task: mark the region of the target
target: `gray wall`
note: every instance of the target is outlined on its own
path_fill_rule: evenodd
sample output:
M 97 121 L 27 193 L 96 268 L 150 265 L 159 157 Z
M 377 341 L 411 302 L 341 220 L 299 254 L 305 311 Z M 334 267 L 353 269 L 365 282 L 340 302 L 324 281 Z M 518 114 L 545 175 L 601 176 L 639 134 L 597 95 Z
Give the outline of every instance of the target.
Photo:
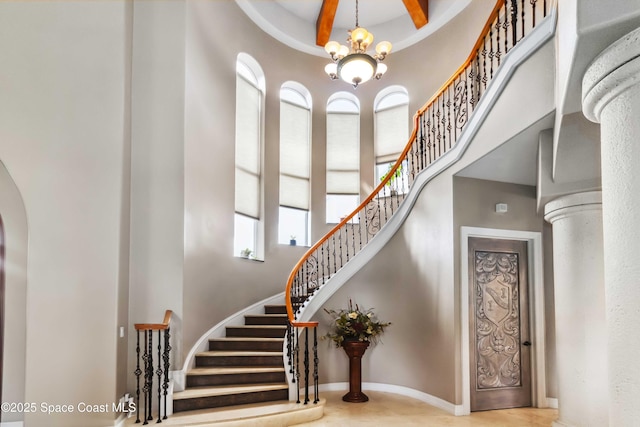
M 552 238 L 550 225 L 544 221 L 542 213 L 537 214 L 536 195 L 536 187 L 458 177 L 454 177 L 454 192 L 455 250 L 458 254 L 460 250 L 460 228 L 465 226 L 524 231 L 541 232 L 543 241 L 544 285 L 545 319 L 546 330 L 545 337 L 547 380 L 547 397 L 557 397 L 555 357 L 555 329 L 552 252 Z M 495 207 L 496 203 L 506 203 L 510 210 L 506 213 L 495 213 Z M 459 275 L 460 267 L 459 262 L 456 272 L 456 283 L 462 283 Z
M 285 81 L 294 80 L 308 88 L 313 98 L 312 147 L 312 240 L 316 240 L 330 229 L 324 222 L 325 201 L 325 108 L 328 97 L 339 89 L 355 93 L 361 103 L 361 157 L 362 193 L 365 197 L 373 187 L 373 100 L 378 91 L 389 85 L 400 84 L 408 88 L 411 100 L 410 111 L 416 111 L 458 67 L 466 58 L 489 12 L 489 2 L 474 2 L 451 23 L 426 40 L 408 50 L 393 53 L 387 61 L 390 69 L 381 81 L 364 84 L 355 91 L 347 84 L 330 81 L 322 71 L 328 59 L 308 55 L 289 49 L 255 27 L 233 2 L 189 2 L 187 8 L 185 115 L 185 184 L 184 323 L 184 352 L 188 350 L 200 335 L 230 314 L 254 302 L 283 290 L 290 271 L 306 248 L 277 245 L 279 134 L 279 88 Z M 264 162 L 265 262 L 248 261 L 233 256 L 233 194 L 235 75 L 236 56 L 240 52 L 248 53 L 260 63 L 266 76 L 265 155 Z
M 128 80 L 130 75 L 127 2 L 1 2 L 0 7 L 0 55 L 3 59 L 0 85 L 0 157 L 22 197 L 28 225 L 26 327 L 26 373 L 24 398 L 17 401 L 63 403 L 101 403 L 114 401 L 117 395 L 116 374 L 119 364 L 117 327 L 120 320 L 118 304 L 128 279 L 128 264 L 123 262 L 122 249 L 129 244 L 126 230 L 129 221 L 127 187 L 128 132 L 127 128 Z M 26 425 L 105 426 L 113 423 L 114 414 L 82 414 L 48 415 L 41 412 L 25 415 Z

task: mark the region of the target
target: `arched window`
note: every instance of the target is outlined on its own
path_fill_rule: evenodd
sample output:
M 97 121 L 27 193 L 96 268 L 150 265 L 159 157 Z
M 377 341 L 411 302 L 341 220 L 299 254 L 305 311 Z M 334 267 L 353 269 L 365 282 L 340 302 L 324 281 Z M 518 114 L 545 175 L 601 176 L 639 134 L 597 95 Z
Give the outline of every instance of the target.
M 355 209 L 359 203 L 360 175 L 360 102 L 353 94 L 346 92 L 338 92 L 330 97 L 327 103 L 327 116 L 326 121 L 327 125 L 326 162 L 326 223 L 336 223 Z
M 401 86 L 390 86 L 379 92 L 374 101 L 374 131 L 375 175 L 376 183 L 381 180 L 395 163 L 408 142 L 409 132 L 409 98 L 407 90 Z M 401 173 L 406 173 L 406 168 L 402 168 Z
M 310 189 L 310 175 L 311 169 L 310 160 L 311 114 L 312 100 L 309 91 L 299 83 L 289 81 L 283 84 L 280 91 L 280 187 L 279 198 L 280 202 L 279 215 L 279 243 L 288 244 L 292 240 L 296 240 L 298 244 L 308 245 L 310 241 L 309 231 Z
M 263 118 L 265 83 L 264 75 L 260 66 L 252 57 L 241 52 L 237 57 L 236 70 L 236 117 L 235 140 L 235 204 L 234 255 L 239 256 L 249 251 L 251 257 L 262 259 L 262 228 L 260 224 L 262 205 L 262 158 Z

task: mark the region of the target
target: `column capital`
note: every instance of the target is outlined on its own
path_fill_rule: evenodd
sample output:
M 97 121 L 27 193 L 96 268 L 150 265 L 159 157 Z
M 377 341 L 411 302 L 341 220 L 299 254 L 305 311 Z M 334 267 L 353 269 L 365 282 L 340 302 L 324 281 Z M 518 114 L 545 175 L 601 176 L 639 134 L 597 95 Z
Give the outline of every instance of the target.
M 612 44 L 599 54 L 591 64 L 584 75 L 582 85 L 582 99 L 583 111 L 588 120 L 599 123 L 603 109 L 611 101 L 631 86 L 640 83 L 640 28 L 637 28 Z
M 549 202 L 545 206 L 544 215 L 544 219 L 548 222 L 552 224 L 557 220 L 566 218 L 577 213 L 589 211 L 602 211 L 602 191 L 592 191 L 590 192 L 585 192 L 572 194 L 560 197 Z

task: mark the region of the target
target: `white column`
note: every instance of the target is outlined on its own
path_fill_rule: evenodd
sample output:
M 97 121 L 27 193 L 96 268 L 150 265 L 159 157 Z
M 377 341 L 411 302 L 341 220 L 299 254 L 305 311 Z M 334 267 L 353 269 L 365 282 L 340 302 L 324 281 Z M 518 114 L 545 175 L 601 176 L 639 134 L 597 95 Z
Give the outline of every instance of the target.
M 607 337 L 605 312 L 603 252 L 602 211 L 600 191 L 573 194 L 554 200 L 545 206 L 545 219 L 553 225 L 553 247 L 557 362 L 558 372 L 558 394 L 559 418 L 553 426 L 606 426 L 608 422 L 608 413 L 606 357 L 606 343 Z
M 585 116 L 590 120 L 601 123 L 602 177 L 606 310 L 608 326 L 608 362 L 610 402 L 609 407 L 610 418 L 609 425 L 613 427 L 636 425 L 640 419 L 640 312 L 640 86 L 640 27 L 610 46 L 597 57 L 586 72 L 583 81 L 583 108 Z

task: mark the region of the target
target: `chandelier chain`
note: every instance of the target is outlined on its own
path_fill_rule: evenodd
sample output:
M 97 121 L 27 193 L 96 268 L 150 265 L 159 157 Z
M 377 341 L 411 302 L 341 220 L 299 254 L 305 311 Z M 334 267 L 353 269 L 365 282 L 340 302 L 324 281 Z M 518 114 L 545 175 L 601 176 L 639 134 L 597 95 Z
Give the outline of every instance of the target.
M 357 29 L 359 26 L 359 4 L 358 0 L 356 0 L 355 3 L 356 4 L 355 15 L 356 19 L 355 26 Z

